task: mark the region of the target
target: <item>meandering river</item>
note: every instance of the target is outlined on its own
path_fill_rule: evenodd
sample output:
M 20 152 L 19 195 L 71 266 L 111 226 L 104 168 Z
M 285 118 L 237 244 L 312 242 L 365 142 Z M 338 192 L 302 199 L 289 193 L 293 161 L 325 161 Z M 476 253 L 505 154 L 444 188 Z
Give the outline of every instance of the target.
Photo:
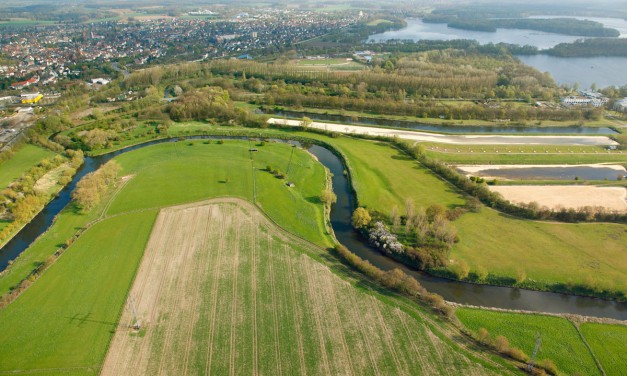
M 440 294 L 449 301 L 480 306 L 557 313 L 565 313 L 627 320 L 627 304 L 593 298 L 518 289 L 514 288 L 478 285 L 454 281 L 431 276 L 411 269 L 383 255 L 363 242 L 351 226 L 351 214 L 355 207 L 355 199 L 352 193 L 348 177 L 344 173 L 345 167 L 340 159 L 331 151 L 323 147 L 315 145 L 308 149 L 333 175 L 333 189 L 337 196 L 337 202 L 333 207 L 331 213 L 331 224 L 338 240 L 353 252 L 380 268 L 386 270 L 399 268 L 412 275 L 430 291 Z M 85 162 L 69 185 L 54 199 L 26 226 L 16 236 L 0 250 L 0 270 L 4 270 L 8 265 L 8 261 L 15 258 L 52 225 L 54 218 L 70 201 L 70 194 L 79 180 L 86 174 L 95 170 L 112 158 L 123 153 L 159 143 L 176 141 L 178 139 L 154 140 L 144 144 L 134 146 L 97 157 L 86 157 Z M 200 136 L 190 138 L 228 138 L 222 137 Z

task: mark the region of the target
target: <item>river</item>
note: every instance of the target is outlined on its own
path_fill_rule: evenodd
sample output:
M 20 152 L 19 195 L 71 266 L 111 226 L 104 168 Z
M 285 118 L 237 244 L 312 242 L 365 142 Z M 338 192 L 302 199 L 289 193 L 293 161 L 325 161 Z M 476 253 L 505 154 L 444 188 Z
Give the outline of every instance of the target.
M 331 224 L 338 240 L 356 254 L 384 270 L 399 268 L 413 276 L 428 290 L 442 295 L 448 301 L 479 306 L 559 313 L 565 313 L 627 320 L 627 303 L 621 303 L 599 299 L 502 287 L 469 284 L 431 276 L 411 269 L 387 257 L 365 244 L 351 226 L 351 214 L 355 207 L 355 201 L 348 178 L 344 173 L 345 167 L 340 159 L 328 149 L 315 145 L 308 148 L 333 175 L 333 189 L 337 196 L 337 202 L 331 209 Z M 54 217 L 70 202 L 70 193 L 82 176 L 93 171 L 112 158 L 123 153 L 159 143 L 176 141 L 178 139 L 154 140 L 153 141 L 96 157 L 86 157 L 85 162 L 69 185 L 54 199 L 10 242 L 0 250 L 0 270 L 4 270 L 10 260 L 15 258 L 52 225 Z M 224 137 L 198 136 L 193 138 L 228 138 Z
M 450 28 L 445 24 L 424 23 L 421 19 L 410 18 L 406 20 L 407 26 L 399 30 L 386 32 L 370 36 L 367 41 L 380 42 L 393 39 L 408 40 L 449 40 L 462 39 L 477 40 L 480 44 L 497 43 L 504 43 L 535 46 L 541 49 L 549 49 L 560 43 L 571 43 L 583 37 L 557 34 L 530 30 L 512 29 L 499 29 L 495 32 L 487 32 L 463 30 Z M 627 84 L 627 57 L 562 58 L 546 55 L 537 55 L 533 56 L 517 56 L 523 62 L 543 72 L 549 72 L 554 78 L 558 84 L 565 84 L 572 85 L 577 82 L 581 88 L 590 88 L 594 82 L 599 88 L 610 86 L 621 86 Z M 607 18 L 586 18 L 602 23 L 607 27 L 613 27 L 621 32 L 621 37 L 627 37 L 627 21 L 621 19 Z M 536 18 L 551 18 L 540 16 Z

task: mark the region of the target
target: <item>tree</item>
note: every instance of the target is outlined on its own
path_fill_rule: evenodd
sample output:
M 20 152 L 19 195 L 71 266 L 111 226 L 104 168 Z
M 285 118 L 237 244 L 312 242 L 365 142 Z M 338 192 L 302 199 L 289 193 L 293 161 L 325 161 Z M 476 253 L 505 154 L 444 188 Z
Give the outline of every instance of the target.
M 397 206 L 394 206 L 391 212 L 390 216 L 390 220 L 392 224 L 392 231 L 396 233 L 397 232 L 399 231 L 400 227 L 400 217 L 398 213 L 398 209 Z
M 308 128 L 312 123 L 312 120 L 308 117 L 303 117 L 301 123 L 301 124 L 304 128 Z
M 409 197 L 405 201 L 405 210 L 406 214 L 405 233 L 409 233 L 413 223 L 415 214 L 414 203 Z
M 327 189 L 323 190 L 320 196 L 320 199 L 323 204 L 327 207 L 329 207 L 333 204 L 337 202 L 337 197 L 334 192 L 330 189 Z
M 440 217 L 444 217 L 446 210 L 442 205 L 437 204 L 433 204 L 427 208 L 426 213 L 429 220 L 429 221 L 433 222 L 436 218 Z
M 355 228 L 359 229 L 365 227 L 370 223 L 372 219 L 367 209 L 366 209 L 362 207 L 358 207 L 353 213 L 352 218 L 352 223 Z
M 516 275 L 515 279 L 517 284 L 519 284 L 525 281 L 527 277 L 526 273 L 524 270 L 520 269 L 518 269 L 516 273 Z
M 487 278 L 489 273 L 488 270 L 484 267 L 480 265 L 481 266 L 478 266 L 475 272 L 479 281 L 485 281 Z

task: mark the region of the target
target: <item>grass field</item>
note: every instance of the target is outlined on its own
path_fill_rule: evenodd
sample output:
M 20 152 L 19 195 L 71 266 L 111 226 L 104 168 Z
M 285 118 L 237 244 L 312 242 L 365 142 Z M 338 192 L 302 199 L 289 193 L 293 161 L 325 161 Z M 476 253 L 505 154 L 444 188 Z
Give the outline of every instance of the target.
M 342 59 L 320 59 L 316 60 L 310 59 L 306 59 L 302 60 L 298 60 L 296 65 L 306 65 L 304 66 L 313 65 L 336 65 L 345 64 L 348 62 L 352 62 L 352 60 Z
M 147 357 L 174 354 L 184 355 L 183 374 L 208 368 L 215 373 L 259 369 L 267 373 L 299 371 L 364 374 L 510 374 L 512 369 L 501 361 L 468 349 L 468 343 L 460 343 L 453 330 L 420 308 L 398 297 L 378 295 L 324 250 L 280 230 L 249 204 L 245 216 L 233 205 L 221 215 L 205 218 L 200 211 L 187 218 L 184 212 L 170 217 L 171 227 L 152 231 L 165 241 L 152 240 L 147 252 L 166 252 L 164 269 L 156 269 L 158 278 L 164 277 L 164 312 L 153 321 L 148 315 L 145 328 L 150 330 L 151 324 L 160 323 L 150 335 L 147 329 L 129 341 L 155 338 L 157 346 L 144 353 Z M 163 206 L 231 194 L 251 200 L 252 185 L 244 176 L 252 173 L 247 142 L 227 141 L 221 145 L 198 142 L 190 147 L 186 141 L 151 146 L 117 157 L 125 173 L 133 176 L 89 215 L 78 215 L 70 209 L 64 211 L 50 230 L 15 263 L 22 268 L 0 276 L 0 285 L 6 288 L 8 279 L 19 280 L 17 274 L 48 255 L 90 220 L 98 219 L 27 291 L 0 312 L 0 372 L 27 374 L 98 374 L 119 318 L 158 212 Z M 324 183 L 323 169 L 306 154 L 295 149 L 291 177 L 298 185 L 283 192 L 283 180 L 265 178 L 266 171 L 255 170 L 259 201 L 270 218 L 302 236 L 323 238 L 321 221 L 313 230 L 310 222 L 294 221 L 294 211 L 305 210 L 314 218 L 321 205 L 311 198 L 306 189 L 319 190 L 315 185 Z M 294 149 L 282 144 L 265 144 L 255 156 L 255 161 L 272 162 L 280 169 Z M 182 370 L 165 357 L 150 364 L 160 370 Z M 284 207 L 268 208 L 268 203 L 287 200 L 289 194 L 296 194 L 287 214 Z M 211 323 L 197 318 L 215 308 Z M 242 188 L 223 188 L 237 178 Z M 210 339 L 212 350 L 194 345 Z M 176 294 L 183 285 L 190 294 Z M 134 295 L 141 306 L 144 293 Z M 273 198 L 264 199 L 264 188 Z M 222 182 L 227 172 L 232 180 Z M 172 268 L 187 272 L 172 274 Z M 297 174 L 298 163 L 303 171 Z
M 142 328 L 138 335 L 128 328 L 133 321 L 132 314 L 126 310 L 119 325 L 103 368 L 102 375 L 207 374 L 390 374 L 484 375 L 493 373 L 474 363 L 441 340 L 425 325 L 399 309 L 385 304 L 369 294 L 360 292 L 309 256 L 320 251 L 284 233 L 269 222 L 249 203 L 235 200 L 167 208 L 159 215 L 131 293 L 135 302 Z
M 413 200 L 416 206 L 421 206 L 425 208 L 433 204 L 441 204 L 447 207 L 463 205 L 465 200 L 448 185 L 429 171 L 418 166 L 416 162 L 406 155 L 384 143 L 359 140 L 342 137 L 334 139 L 326 137 L 309 134 L 310 137 L 320 137 L 342 151 L 348 160 L 352 175 L 352 182 L 357 194 L 360 205 L 389 214 L 395 205 L 402 212 L 405 207 L 405 200 L 409 198 Z
M 617 325 L 610 325 L 591 323 L 585 323 L 580 325 L 580 330 L 591 348 L 600 362 L 607 376 L 618 376 L 627 374 L 627 358 L 625 354 L 627 350 L 627 326 Z
M 123 167 L 123 173 L 136 175 L 112 203 L 109 213 L 113 214 L 131 210 L 174 205 L 218 196 L 236 196 L 252 201 L 254 197 L 268 215 L 287 229 L 319 245 L 328 246 L 330 242 L 323 225 L 323 208 L 318 198 L 325 186 L 325 173 L 323 167 L 308 154 L 284 144 L 270 143 L 260 146 L 243 141 L 225 140 L 223 144 L 217 144 L 215 140 L 208 144 L 198 140 L 191 142 L 187 141 L 156 145 L 122 155 L 118 159 Z M 288 179 L 278 179 L 265 169 L 269 165 L 286 173 L 293 149 L 293 154 Z M 254 171 L 249 150 L 251 146 L 259 150 L 253 154 L 254 160 Z M 287 187 L 286 180 L 294 182 L 296 186 L 292 188 Z
M 627 260 L 624 256 L 627 233 L 623 224 L 597 224 L 591 223 L 571 224 L 540 222 L 512 218 L 485 207 L 480 214 L 467 213 L 455 222 L 461 241 L 453 247 L 450 258 L 465 261 L 473 271 L 481 266 L 497 276 L 515 276 L 520 269 L 525 272 L 529 281 L 552 282 L 577 283 L 623 291 L 627 291 Z
M 550 359 L 555 363 L 561 373 L 571 375 L 577 374 L 584 375 L 601 375 L 592 355 L 581 339 L 574 325 L 564 318 L 547 316 L 497 312 L 477 309 L 460 308 L 456 311 L 456 315 L 465 326 L 475 332 L 482 328 L 487 329 L 493 339 L 500 335 L 506 336 L 511 346 L 519 348 L 530 356 L 533 351 L 536 340 L 536 333 L 540 333 L 542 338 L 542 344 L 536 360 Z
M 2 190 L 32 167 L 36 166 L 42 159 L 55 157 L 55 153 L 49 150 L 36 146 L 30 144 L 26 144 L 20 148 L 10 159 L 4 162 L 0 163 L 0 190 Z
M 80 368 L 80 374 L 96 374 L 103 358 L 135 271 L 140 260 L 157 211 L 150 211 L 119 216 L 97 224 L 83 234 L 45 274 L 13 303 L 0 311 L 0 371 L 26 370 L 54 368 Z
M 484 207 L 481 213 L 467 213 L 454 222 L 461 241 L 453 247 L 450 258 L 467 262 L 473 272 L 481 266 L 495 275 L 513 277 L 522 269 L 528 276 L 527 284 L 533 285 L 533 280 L 546 284 L 557 283 L 578 283 L 599 288 L 609 288 L 627 292 L 627 260 L 624 256 L 627 233 L 624 225 L 591 223 L 577 224 L 568 224 L 523 220 L 504 215 Z M 410 196 L 418 206 L 427 206 L 437 202 L 448 207 L 465 203 L 463 197 L 450 186 L 440 180 L 415 162 L 386 144 L 343 137 L 338 138 L 309 134 L 310 137 L 321 138 L 338 148 L 348 159 L 354 185 L 360 204 L 384 213 L 389 213 L 394 205 L 403 212 L 405 199 Z

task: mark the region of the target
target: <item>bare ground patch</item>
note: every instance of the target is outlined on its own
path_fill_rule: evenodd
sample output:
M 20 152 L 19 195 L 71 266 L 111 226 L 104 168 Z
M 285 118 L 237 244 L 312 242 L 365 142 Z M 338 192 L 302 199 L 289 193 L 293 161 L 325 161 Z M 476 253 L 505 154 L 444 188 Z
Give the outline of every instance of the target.
M 546 206 L 553 209 L 566 208 L 578 208 L 588 206 L 595 207 L 599 206 L 611 210 L 627 211 L 627 190 L 622 187 L 569 186 L 538 186 L 525 185 L 521 186 L 491 186 L 490 189 L 501 194 L 504 198 L 515 203 L 525 203 L 536 202 L 541 206 Z
M 306 254 L 323 251 L 284 232 L 271 223 L 250 203 L 236 199 L 221 199 L 163 209 L 159 215 L 129 296 L 129 300 L 113 339 L 102 369 L 101 375 L 276 374 L 443 374 L 490 374 L 457 351 L 433 339 L 421 338 L 415 333 L 432 333 L 425 323 L 355 288 Z M 134 319 L 131 306 L 135 307 L 141 326 L 139 332 L 131 329 Z

